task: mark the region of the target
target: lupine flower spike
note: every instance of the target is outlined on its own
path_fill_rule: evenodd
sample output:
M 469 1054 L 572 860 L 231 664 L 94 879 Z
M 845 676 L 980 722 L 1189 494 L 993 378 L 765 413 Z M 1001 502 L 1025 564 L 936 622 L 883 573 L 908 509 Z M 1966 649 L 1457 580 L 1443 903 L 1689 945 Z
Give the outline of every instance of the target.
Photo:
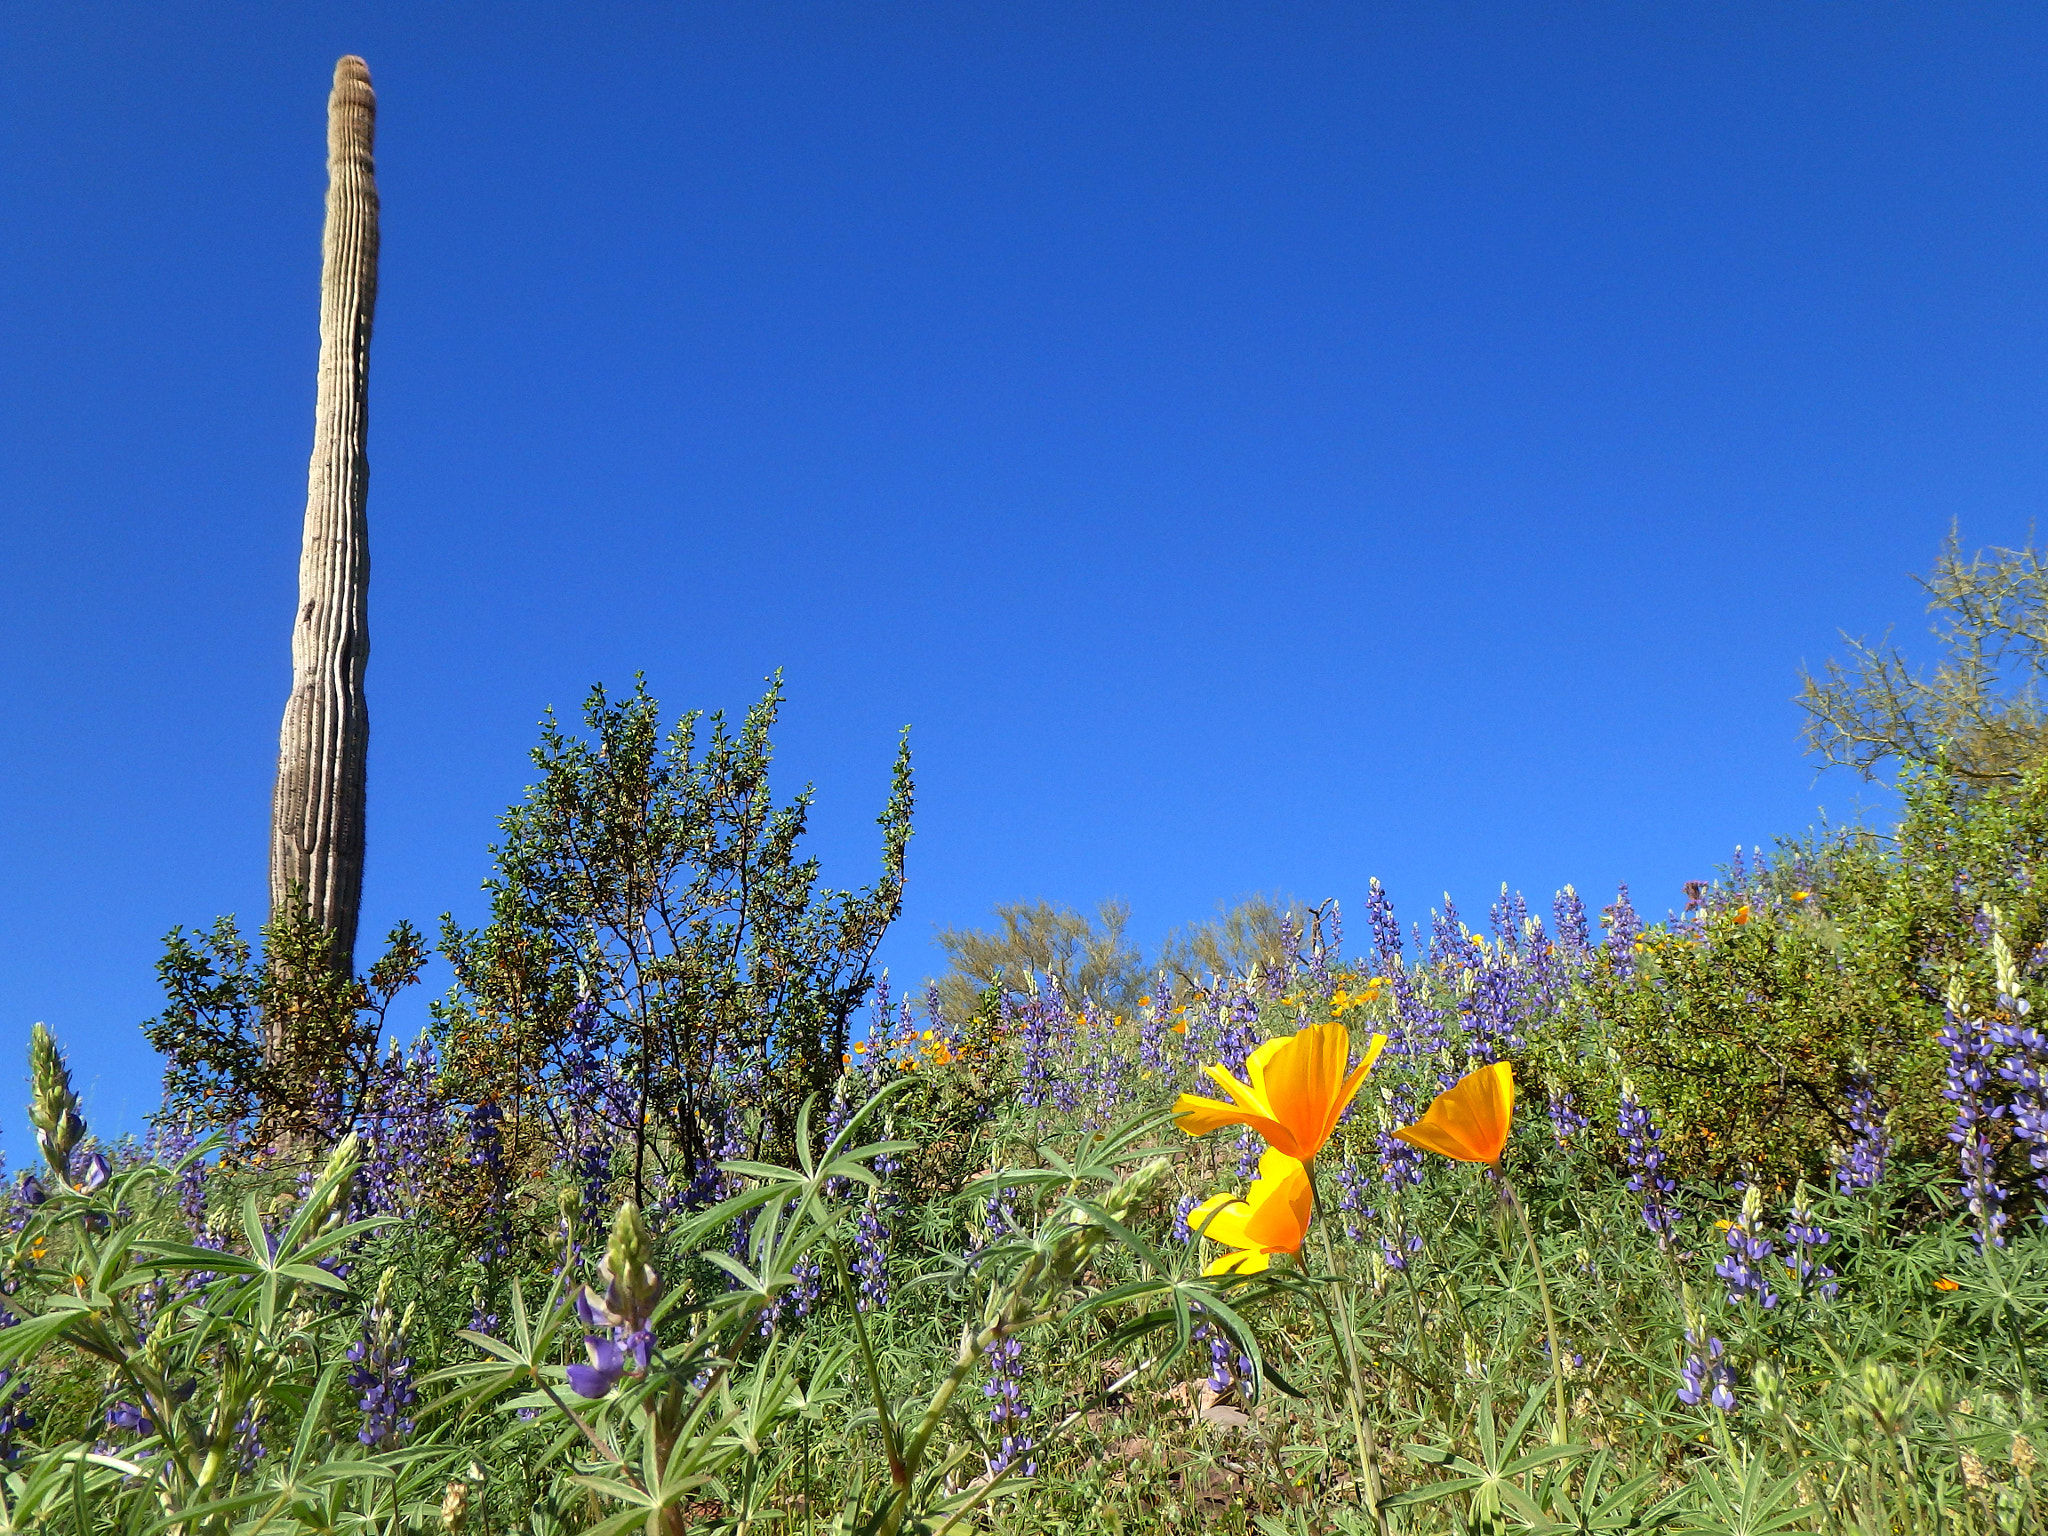
M 1460 1161 L 1480 1163 L 1497 1168 L 1511 1128 L 1515 1098 L 1512 1068 L 1507 1062 L 1496 1062 L 1472 1071 L 1434 1099 L 1420 1121 L 1393 1133 L 1408 1144 Z
M 32 1099 L 28 1113 L 48 1165 L 59 1181 L 70 1182 L 72 1155 L 87 1130 L 78 1112 L 78 1102 L 64 1057 L 45 1025 L 39 1022 L 32 1027 L 30 1049 Z
M 1228 1125 L 1246 1125 L 1263 1137 L 1271 1148 L 1305 1164 L 1323 1147 L 1385 1045 L 1387 1037 L 1375 1033 L 1358 1065 L 1347 1073 L 1350 1034 L 1339 1024 L 1310 1024 L 1291 1037 L 1267 1041 L 1251 1054 L 1247 1063 L 1248 1084 L 1240 1082 L 1221 1066 L 1211 1065 L 1204 1069 L 1229 1095 L 1228 1102 L 1184 1093 L 1175 1104 L 1175 1120 L 1188 1135 L 1201 1135 Z
M 569 1365 L 568 1380 L 575 1393 L 588 1399 L 604 1396 L 627 1372 L 645 1373 L 655 1341 L 650 1318 L 664 1286 L 651 1266 L 652 1244 L 638 1207 L 630 1200 L 622 1201 L 599 1272 L 607 1287 L 601 1298 L 580 1287 L 572 1300 L 577 1317 L 588 1331 L 585 1342 L 591 1363 Z M 597 1329 L 609 1327 L 609 1338 L 597 1333 Z
M 1298 1254 L 1313 1213 L 1314 1197 L 1304 1163 L 1271 1147 L 1261 1156 L 1259 1176 L 1244 1196 L 1224 1192 L 1208 1199 L 1188 1216 L 1189 1229 L 1230 1250 L 1205 1266 L 1204 1274 L 1254 1274 L 1267 1269 L 1273 1253 Z

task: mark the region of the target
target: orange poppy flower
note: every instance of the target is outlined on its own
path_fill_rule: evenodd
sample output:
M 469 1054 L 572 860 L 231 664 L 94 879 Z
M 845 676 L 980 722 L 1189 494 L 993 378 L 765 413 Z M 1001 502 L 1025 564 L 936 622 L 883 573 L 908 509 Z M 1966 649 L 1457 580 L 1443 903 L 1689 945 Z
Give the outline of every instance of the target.
M 1934 1288 L 1943 1291 L 1953 1291 L 1959 1289 L 1959 1282 L 1949 1277 L 1944 1276 L 1934 1281 Z
M 1457 1160 L 1497 1166 L 1511 1127 L 1514 1104 L 1514 1083 L 1510 1064 L 1498 1062 L 1474 1070 L 1434 1099 L 1420 1121 L 1393 1134 L 1413 1146 Z
M 1313 1215 L 1313 1192 L 1303 1163 L 1270 1147 L 1261 1156 L 1258 1178 L 1243 1197 L 1230 1192 L 1213 1196 L 1188 1215 L 1188 1229 L 1229 1250 L 1210 1262 L 1203 1272 L 1208 1275 L 1258 1273 L 1268 1268 L 1273 1253 L 1298 1253 Z
M 1227 1125 L 1246 1125 L 1261 1135 L 1273 1149 L 1306 1163 L 1320 1151 L 1386 1043 L 1385 1035 L 1374 1034 L 1358 1066 L 1346 1074 L 1350 1036 L 1342 1024 L 1309 1024 L 1293 1036 L 1267 1041 L 1254 1052 L 1247 1063 L 1248 1084 L 1239 1082 L 1218 1064 L 1204 1069 L 1227 1093 L 1228 1102 L 1184 1093 L 1175 1102 L 1175 1122 L 1189 1135 L 1201 1135 Z

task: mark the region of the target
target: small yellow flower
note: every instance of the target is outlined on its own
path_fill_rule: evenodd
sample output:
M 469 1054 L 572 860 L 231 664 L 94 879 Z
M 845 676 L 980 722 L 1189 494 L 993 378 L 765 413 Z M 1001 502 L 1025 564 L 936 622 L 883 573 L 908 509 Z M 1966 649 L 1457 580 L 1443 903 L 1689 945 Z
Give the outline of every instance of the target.
M 1806 890 L 1793 892 L 1792 900 L 1796 902 L 1803 902 L 1809 900 L 1812 896 L 1813 892 Z

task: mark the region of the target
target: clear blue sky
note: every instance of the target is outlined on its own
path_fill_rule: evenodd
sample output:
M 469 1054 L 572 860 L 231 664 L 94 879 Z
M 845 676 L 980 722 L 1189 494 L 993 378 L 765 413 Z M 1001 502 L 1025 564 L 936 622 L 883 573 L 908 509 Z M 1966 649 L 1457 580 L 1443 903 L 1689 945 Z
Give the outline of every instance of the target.
M 836 879 L 867 880 L 894 733 L 913 724 L 920 802 L 907 911 L 884 956 L 900 979 L 935 969 L 934 924 L 976 922 L 997 899 L 1128 897 L 1145 940 L 1254 888 L 1358 900 L 1377 874 L 1412 919 L 1447 890 L 1477 910 L 1504 879 L 1540 900 L 1565 880 L 1604 900 L 1624 878 L 1659 912 L 1686 878 L 1869 795 L 1801 758 L 1795 678 L 1851 631 L 1922 625 L 1913 587 L 1952 518 L 1972 544 L 2023 540 L 2047 489 L 2048 12 L 2037 7 L 1700 5 L 104 5 L 23 1 L 0 14 L 0 704 L 0 1128 L 21 1160 L 20 1047 L 37 1018 L 67 1042 L 103 1127 L 133 1126 L 154 1101 L 156 1066 L 140 1039 L 161 934 L 229 911 L 258 919 L 310 433 L 326 85 L 338 54 L 363 53 L 379 90 L 384 255 L 372 374 L 373 736 L 365 931 L 478 911 L 494 817 L 523 787 L 538 715 L 642 668 L 667 704 L 741 707 L 785 667 L 784 786 L 818 783 L 817 843 Z

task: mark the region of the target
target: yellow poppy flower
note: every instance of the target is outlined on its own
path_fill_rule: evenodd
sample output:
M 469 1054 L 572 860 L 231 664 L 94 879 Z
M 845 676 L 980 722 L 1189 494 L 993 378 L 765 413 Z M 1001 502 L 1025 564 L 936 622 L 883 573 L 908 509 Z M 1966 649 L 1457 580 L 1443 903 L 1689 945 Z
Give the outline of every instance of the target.
M 1346 1074 L 1350 1036 L 1343 1025 L 1332 1023 L 1307 1025 L 1293 1036 L 1267 1041 L 1254 1052 L 1247 1063 L 1248 1084 L 1237 1081 L 1221 1065 L 1209 1065 L 1203 1070 L 1229 1094 L 1228 1102 L 1182 1093 L 1174 1108 L 1176 1123 L 1189 1135 L 1201 1135 L 1227 1125 L 1246 1125 L 1261 1135 L 1272 1148 L 1306 1163 L 1320 1151 L 1386 1043 L 1385 1035 L 1374 1034 L 1358 1066 Z
M 1502 1061 L 1473 1070 L 1434 1099 L 1420 1121 L 1393 1133 L 1409 1144 L 1456 1160 L 1497 1166 L 1511 1127 L 1514 1104 L 1514 1085 L 1511 1065 Z
M 1738 925 L 1747 924 L 1751 919 L 1752 914 L 1750 906 L 1746 903 L 1734 911 L 1732 918 L 1733 922 Z
M 1170 1032 L 1182 1035 L 1187 1034 L 1187 1026 L 1184 1020 L 1180 1020 L 1170 1026 Z
M 1243 1197 L 1230 1192 L 1213 1196 L 1188 1215 L 1188 1228 L 1230 1251 L 1209 1262 L 1203 1273 L 1210 1275 L 1259 1273 L 1268 1267 L 1272 1253 L 1298 1253 L 1313 1215 L 1313 1191 L 1303 1163 L 1270 1147 L 1261 1156 L 1258 1178 Z

